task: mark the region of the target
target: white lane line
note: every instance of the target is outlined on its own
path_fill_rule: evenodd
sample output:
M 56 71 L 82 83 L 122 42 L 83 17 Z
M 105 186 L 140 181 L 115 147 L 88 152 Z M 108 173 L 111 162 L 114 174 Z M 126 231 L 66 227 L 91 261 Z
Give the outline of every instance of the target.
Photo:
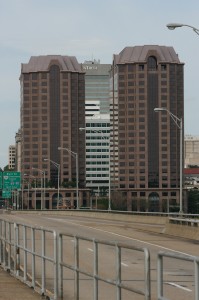
M 189 292 L 191 292 L 193 291 L 189 289 L 177 284 L 173 282 L 166 282 L 164 283 L 178 288 L 179 288 Z
M 89 248 L 87 249 L 92 252 L 93 252 L 93 249 Z
M 126 267 L 128 267 L 128 265 L 124 263 L 122 263 L 120 264 Z
M 147 245 L 156 247 L 162 249 L 170 251 L 188 256 L 192 256 L 192 255 L 179 251 L 171 249 L 171 248 L 164 247 L 153 243 L 151 243 L 137 239 L 125 236 L 126 235 L 122 235 L 115 233 L 111 232 L 101 229 L 95 228 L 88 226 L 75 223 L 61 219 L 49 218 L 46 219 L 54 220 L 65 223 L 67 223 L 78 226 L 93 230 L 98 231 L 105 233 L 107 233 L 115 236 L 124 238 L 130 240 L 142 243 Z

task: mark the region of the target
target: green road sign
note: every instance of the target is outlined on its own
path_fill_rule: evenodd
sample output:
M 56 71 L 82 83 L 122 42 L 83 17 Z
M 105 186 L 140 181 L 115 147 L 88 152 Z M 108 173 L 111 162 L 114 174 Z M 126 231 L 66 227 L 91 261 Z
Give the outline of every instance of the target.
M 2 190 L 2 198 L 9 199 L 7 198 L 11 198 L 11 190 Z
M 21 185 L 21 173 L 19 172 L 3 172 L 3 189 L 8 190 L 16 189 L 20 189 Z
M 3 175 L 2 177 L 3 172 L 0 172 L 0 189 L 2 189 L 3 185 Z

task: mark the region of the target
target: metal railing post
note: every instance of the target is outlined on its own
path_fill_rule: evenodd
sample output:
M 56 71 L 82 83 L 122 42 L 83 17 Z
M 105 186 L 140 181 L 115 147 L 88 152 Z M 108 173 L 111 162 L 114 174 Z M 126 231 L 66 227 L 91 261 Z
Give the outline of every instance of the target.
M 194 260 L 196 261 L 194 261 L 195 273 L 195 299 L 198 300 L 199 298 L 199 261 Z
M 58 295 L 58 242 L 57 235 L 56 231 L 53 232 L 54 242 L 54 299 L 57 299 Z
M 94 300 L 98 300 L 98 277 L 97 279 L 98 273 L 98 245 L 96 241 L 94 239 Z
M 25 283 L 27 280 L 27 250 L 26 252 L 27 246 L 27 230 L 26 226 L 23 226 L 23 237 L 24 253 L 24 276 L 23 276 Z
M 117 284 L 117 300 L 121 300 L 121 286 L 120 288 L 121 280 L 121 250 L 120 246 L 116 245 L 116 269 L 117 267 L 116 272 L 117 276 L 116 280 Z
M 17 277 L 19 274 L 19 263 L 20 265 L 19 256 L 19 246 L 18 248 L 19 242 L 19 225 L 15 223 L 14 224 L 14 272 Z
M 3 262 L 5 268 L 6 266 L 6 222 L 4 219 L 3 224 Z
M 0 220 L 0 262 L 2 265 L 2 254 L 3 256 L 2 249 L 3 244 L 2 241 L 2 222 L 4 221 Z
M 159 254 L 158 253 L 157 268 L 157 285 L 158 299 L 162 299 L 161 298 L 163 295 L 163 259 L 161 255 Z
M 75 250 L 75 300 L 79 300 L 79 241 L 78 237 L 75 237 L 75 244 L 74 242 Z
M 146 300 L 150 300 L 151 298 L 151 284 L 150 267 L 150 253 L 148 249 L 146 248 L 144 248 L 145 260 L 145 298 Z
M 58 260 L 59 258 L 58 265 L 58 274 L 59 286 L 58 290 L 59 292 L 59 296 L 62 300 L 63 296 L 63 268 L 62 264 L 63 260 L 63 238 L 61 234 L 59 234 L 58 242 L 59 241 L 58 247 L 59 255 Z
M 11 225 L 12 224 L 8 223 L 8 243 L 9 241 L 8 248 L 8 268 L 10 271 L 11 267 Z
M 42 256 L 42 285 L 41 290 L 42 296 L 45 292 L 45 284 L 46 270 L 45 255 L 46 251 L 45 238 L 45 231 L 43 230 L 41 231 L 42 239 L 42 254 L 41 252 Z
M 31 228 L 31 234 L 32 250 L 32 287 L 35 288 L 35 229 L 33 228 Z

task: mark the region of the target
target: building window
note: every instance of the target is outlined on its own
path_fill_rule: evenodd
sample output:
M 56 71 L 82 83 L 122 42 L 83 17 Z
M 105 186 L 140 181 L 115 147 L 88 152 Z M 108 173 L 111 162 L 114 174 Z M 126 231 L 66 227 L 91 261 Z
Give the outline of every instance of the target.
M 171 192 L 171 196 L 176 196 L 176 192 Z
M 24 80 L 29 80 L 29 74 L 24 74 L 23 76 Z
M 128 65 L 128 70 L 129 72 L 133 72 L 134 70 L 134 65 Z
M 128 79 L 133 79 L 134 78 L 134 74 L 128 74 Z
M 47 79 L 47 73 L 42 73 L 41 78 L 43 79 Z
M 161 71 L 166 71 L 166 64 L 162 64 L 161 67 Z
M 32 73 L 32 80 L 37 80 L 38 78 L 38 74 L 36 73 Z
M 144 65 L 143 64 L 139 64 L 138 68 L 140 72 L 141 71 L 144 71 Z
M 148 67 L 149 71 L 153 71 L 157 70 L 157 61 L 155 57 L 154 56 L 150 56 L 149 58 L 148 56 Z
M 139 88 L 139 93 L 144 93 L 145 92 L 144 88 Z

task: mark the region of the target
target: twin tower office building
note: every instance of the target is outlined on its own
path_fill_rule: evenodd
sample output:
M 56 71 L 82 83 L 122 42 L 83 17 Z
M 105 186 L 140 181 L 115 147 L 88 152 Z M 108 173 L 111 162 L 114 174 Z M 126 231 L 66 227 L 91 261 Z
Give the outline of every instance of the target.
M 54 55 L 31 57 L 27 64 L 22 64 L 20 80 L 21 86 L 21 173 L 40 177 L 39 171 L 45 173 L 45 180 L 56 183 L 58 179 L 56 166 L 52 162 L 60 166 L 59 181 L 60 186 L 67 186 L 69 182 L 77 180 L 80 193 L 79 206 L 88 205 L 87 194 L 83 192 L 89 189 L 103 189 L 110 198 L 112 205 L 119 194 L 125 201 L 127 210 L 164 211 L 169 198 L 170 205 L 179 205 L 180 185 L 180 133 L 179 129 L 166 111 L 155 113 L 154 108 L 164 108 L 180 118 L 184 117 L 184 91 L 183 64 L 172 47 L 152 45 L 125 47 L 119 54 L 113 56 L 112 64 L 108 65 L 101 64 L 97 61 L 87 62 L 80 64 L 75 57 Z M 47 208 L 52 208 L 52 200 L 50 195 L 46 195 Z M 66 196 L 60 190 L 60 197 Z M 74 202 L 77 195 L 73 194 Z

